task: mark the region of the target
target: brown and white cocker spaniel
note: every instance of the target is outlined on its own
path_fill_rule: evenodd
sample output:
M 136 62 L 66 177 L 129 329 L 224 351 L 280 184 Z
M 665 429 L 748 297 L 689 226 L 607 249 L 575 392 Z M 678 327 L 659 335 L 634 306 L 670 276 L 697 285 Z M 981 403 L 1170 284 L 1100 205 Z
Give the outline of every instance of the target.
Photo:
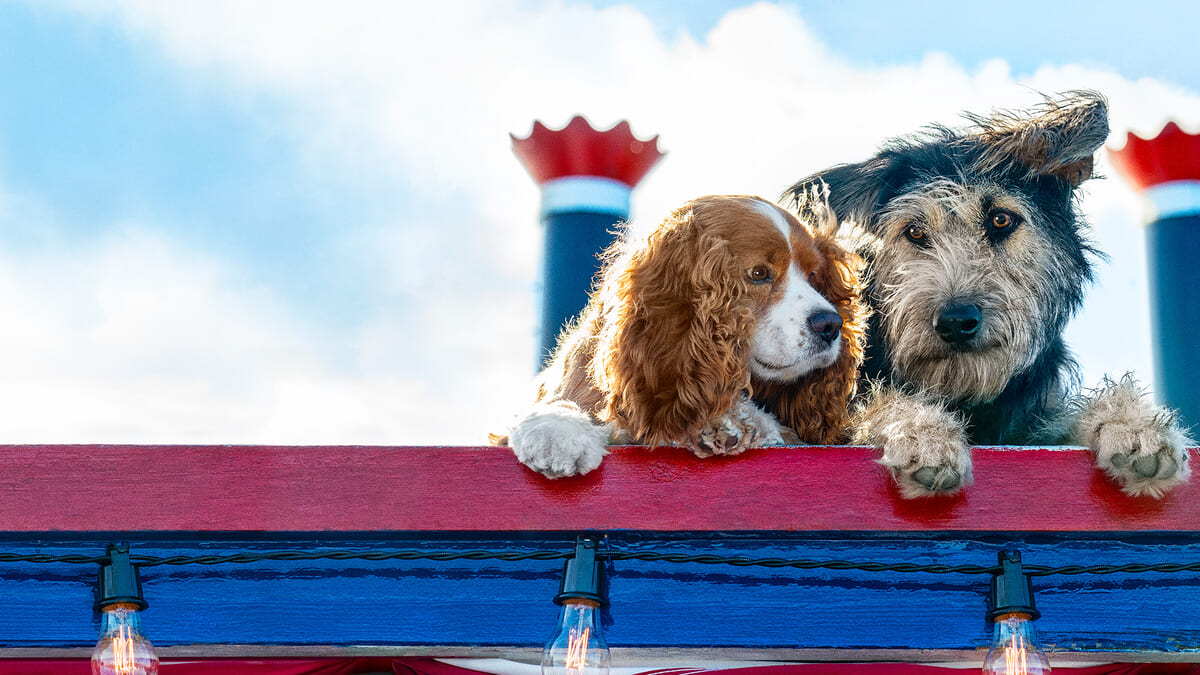
M 739 453 L 748 448 L 789 443 L 831 443 L 844 441 L 850 400 L 861 358 L 865 312 L 859 301 L 858 258 L 837 245 L 830 235 L 837 223 L 821 195 L 800 203 L 800 219 L 761 198 L 744 196 L 705 196 L 682 205 L 643 240 L 631 240 L 628 232 L 606 252 L 606 266 L 585 310 L 562 334 L 551 363 L 537 376 L 535 401 L 517 417 L 507 434 L 490 436 L 493 444 L 510 444 L 521 463 L 551 478 L 586 473 L 598 467 L 610 444 L 674 445 L 687 447 L 698 456 Z

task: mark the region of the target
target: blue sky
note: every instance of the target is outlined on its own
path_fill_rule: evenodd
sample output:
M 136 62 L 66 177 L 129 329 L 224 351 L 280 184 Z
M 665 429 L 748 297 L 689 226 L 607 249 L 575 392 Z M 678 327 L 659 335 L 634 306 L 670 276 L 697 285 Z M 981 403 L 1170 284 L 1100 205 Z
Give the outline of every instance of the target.
M 231 258 L 249 274 L 267 278 L 281 292 L 329 310 L 350 313 L 357 307 L 347 269 L 333 271 L 325 243 L 340 222 L 364 220 L 372 205 L 387 201 L 381 186 L 364 185 L 306 165 L 301 148 L 271 121 L 288 116 L 287 103 L 273 101 L 269 95 L 234 98 L 216 82 L 184 76 L 162 57 L 155 58 L 145 40 L 134 39 L 112 23 L 83 20 L 64 13 L 9 3 L 0 6 L 0 79 L 9 95 L 0 100 L 0 159 L 7 190 L 44 199 L 67 246 L 90 241 L 126 220 L 152 220 L 163 225 L 182 246 Z M 10 245 L 37 241 L 41 228 L 9 227 Z
M 11 442 L 147 442 L 477 444 L 519 404 L 533 374 L 540 245 L 536 189 L 510 153 L 508 133 L 525 134 L 535 118 L 557 128 L 578 112 L 601 128 L 628 118 L 639 137 L 659 135 L 668 155 L 635 192 L 634 222 L 648 224 L 689 197 L 720 191 L 775 195 L 798 177 L 833 163 L 861 159 L 887 138 L 932 122 L 956 123 L 960 111 L 1029 105 L 1039 92 L 1094 87 L 1111 97 L 1115 130 L 1154 132 L 1167 116 L 1200 126 L 1200 48 L 1191 34 L 1200 14 L 1190 3 L 1091 3 L 1083 16 L 1065 3 L 1005 3 L 1003 15 L 975 3 L 497 2 L 304 3 L 0 2 L 0 311 L 7 329 L 0 335 L 2 439 Z M 1151 380 L 1138 198 L 1116 176 L 1090 184 L 1084 203 L 1101 245 L 1113 256 L 1069 335 L 1085 367 L 1085 380 L 1132 370 Z M 1112 327 L 1115 306 L 1130 319 Z
M 918 61 L 932 50 L 952 55 L 959 64 L 972 69 L 991 59 L 1004 59 L 1016 74 L 1030 74 L 1043 65 L 1073 63 L 1112 71 L 1132 79 L 1144 77 L 1162 78 L 1196 89 L 1200 82 L 1200 74 L 1194 66 L 1200 50 L 1194 37 L 1196 9 L 1184 1 L 1157 1 L 1133 3 L 1122 0 L 1098 0 L 1087 4 L 1086 9 L 1075 3 L 1020 0 L 1005 3 L 1002 10 L 994 5 L 947 0 L 915 0 L 889 3 L 876 0 L 845 0 L 841 2 L 785 2 L 796 10 L 829 47 L 850 62 L 880 66 Z M 702 37 L 731 9 L 748 3 L 717 0 L 644 0 L 633 4 L 656 24 L 663 39 L 672 39 L 680 30 Z M 601 6 L 629 4 L 615 1 L 596 3 Z

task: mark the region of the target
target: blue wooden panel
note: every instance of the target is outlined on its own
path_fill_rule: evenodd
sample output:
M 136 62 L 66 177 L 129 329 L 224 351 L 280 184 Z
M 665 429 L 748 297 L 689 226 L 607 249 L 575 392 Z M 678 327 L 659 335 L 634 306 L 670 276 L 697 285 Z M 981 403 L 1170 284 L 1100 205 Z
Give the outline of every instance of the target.
M 594 279 L 602 267 L 599 255 L 616 240 L 617 224 L 626 217 L 620 214 L 600 213 L 579 210 L 552 214 L 543 219 L 545 230 L 543 265 L 541 340 L 538 369 L 546 365 L 564 325 L 573 320 L 587 303 Z
M 1200 425 L 1200 379 L 1194 375 L 1200 367 L 1200 353 L 1196 348 L 1196 335 L 1200 328 L 1200 303 L 1196 298 L 1196 289 L 1200 281 L 1200 268 L 1195 264 L 1200 254 L 1200 214 L 1163 218 L 1150 224 L 1145 228 L 1150 289 L 1155 371 L 1155 389 L 1160 402 L 1179 410 L 1184 426 Z
M 468 645 L 539 646 L 550 634 L 557 609 L 552 603 L 562 561 L 321 561 L 146 567 L 142 575 L 147 600 L 146 631 L 156 645 Z M 984 619 L 988 576 L 779 569 L 617 560 L 610 567 L 611 607 L 604 613 L 609 641 L 613 647 L 696 647 L 974 649 L 985 646 L 990 635 Z M 974 533 L 911 535 L 646 534 L 618 532 L 608 537 L 611 548 L 762 557 L 869 560 L 888 562 L 994 565 L 996 551 L 1008 542 L 1018 544 L 1028 565 L 1190 562 L 1200 561 L 1200 537 L 1193 535 L 1066 536 Z M 1054 651 L 1200 651 L 1200 574 L 1145 573 L 1039 577 L 1034 580 L 1043 640 Z M 0 647 L 87 647 L 94 643 L 98 622 L 91 609 L 96 568 L 91 565 L 0 563 L 0 597 L 9 611 L 0 612 Z M 198 555 L 288 549 L 440 549 L 571 550 L 573 533 L 514 536 L 436 535 L 381 537 L 277 535 L 259 537 L 206 535 L 204 540 L 159 534 L 129 538 L 134 556 Z M 112 536 L 43 534 L 9 538 L 1 543 L 6 552 L 100 555 Z

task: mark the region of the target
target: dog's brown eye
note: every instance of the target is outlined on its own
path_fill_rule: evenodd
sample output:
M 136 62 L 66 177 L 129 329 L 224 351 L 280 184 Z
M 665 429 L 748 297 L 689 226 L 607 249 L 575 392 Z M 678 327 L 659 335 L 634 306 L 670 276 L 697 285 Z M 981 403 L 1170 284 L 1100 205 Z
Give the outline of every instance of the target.
M 765 265 L 758 265 L 748 270 L 747 275 L 751 282 L 758 284 L 765 283 L 771 281 L 770 269 Z
M 985 230 L 985 237 L 994 244 L 999 244 L 1009 236 L 1022 222 L 1020 216 L 1010 211 L 1001 209 L 996 209 L 989 212 L 988 219 L 988 224 Z
M 913 225 L 909 225 L 905 232 L 906 237 L 910 240 L 917 243 L 923 243 L 926 237 L 926 231 L 922 226 L 914 224 Z
M 999 230 L 1005 229 L 1015 224 L 1015 216 L 1009 212 L 1003 211 L 995 211 L 992 216 L 992 227 Z

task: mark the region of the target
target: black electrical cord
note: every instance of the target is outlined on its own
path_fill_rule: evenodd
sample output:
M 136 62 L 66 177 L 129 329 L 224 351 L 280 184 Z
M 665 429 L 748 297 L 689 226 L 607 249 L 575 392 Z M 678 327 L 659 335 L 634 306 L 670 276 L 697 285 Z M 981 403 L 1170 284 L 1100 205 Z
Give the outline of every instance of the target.
M 966 574 L 990 574 L 999 570 L 998 566 L 985 567 L 973 565 L 920 565 L 909 563 L 860 562 L 837 560 L 813 560 L 770 558 L 754 558 L 705 555 L 666 554 L 653 552 L 640 552 L 610 551 L 600 555 L 611 560 L 635 560 L 653 562 L 713 564 L 721 564 L 745 567 L 749 566 L 775 568 L 850 570 L 874 572 L 930 573 L 941 574 L 951 573 Z
M 381 550 L 356 551 L 344 550 L 320 551 L 278 551 L 221 555 L 160 557 L 131 554 L 131 562 L 140 567 L 191 565 L 246 564 L 270 560 L 278 561 L 357 560 L 377 561 L 402 560 L 456 561 L 461 560 L 494 560 L 514 562 L 529 560 L 561 560 L 573 557 L 574 551 L 549 551 L 541 550 L 525 552 L 478 550 L 461 551 Z M 634 560 L 648 562 L 688 563 L 748 567 L 843 570 L 874 572 L 950 574 L 996 574 L 1001 570 L 999 566 L 888 563 L 873 561 L 819 560 L 768 558 L 754 558 L 705 554 L 694 555 L 640 551 L 603 550 L 597 554 L 599 558 L 614 561 Z M 1200 572 L 1200 563 L 1175 563 L 1071 566 L 1051 567 L 1025 564 L 1024 569 L 1029 576 L 1131 573 L 1135 574 L 1151 572 L 1160 573 Z M 74 554 L 68 555 L 22 554 L 0 553 L 0 562 L 17 562 L 41 564 L 101 564 L 109 558 Z
M 0 553 L 0 562 L 19 562 L 43 564 L 55 563 L 74 564 L 99 564 L 107 561 L 108 557 L 99 557 L 74 554 L 70 555 L 52 555 L 38 554 L 24 555 L 4 553 Z

